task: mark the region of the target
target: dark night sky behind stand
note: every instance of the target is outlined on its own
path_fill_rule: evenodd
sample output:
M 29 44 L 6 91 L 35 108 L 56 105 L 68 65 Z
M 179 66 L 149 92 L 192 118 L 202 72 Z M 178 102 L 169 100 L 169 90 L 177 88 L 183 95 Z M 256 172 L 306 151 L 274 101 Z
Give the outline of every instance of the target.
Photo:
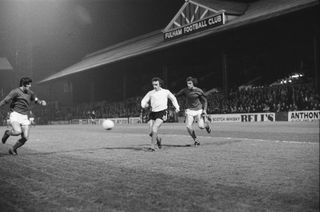
M 79 61 L 85 55 L 117 43 L 146 33 L 165 28 L 183 4 L 185 0 L 75 0 L 0 0 L 0 57 L 7 57 L 9 61 L 15 69 L 15 71 L 23 72 L 23 65 L 22 58 L 30 52 L 30 46 L 32 46 L 32 58 L 33 76 L 36 81 L 44 78 L 51 74 L 55 73 Z

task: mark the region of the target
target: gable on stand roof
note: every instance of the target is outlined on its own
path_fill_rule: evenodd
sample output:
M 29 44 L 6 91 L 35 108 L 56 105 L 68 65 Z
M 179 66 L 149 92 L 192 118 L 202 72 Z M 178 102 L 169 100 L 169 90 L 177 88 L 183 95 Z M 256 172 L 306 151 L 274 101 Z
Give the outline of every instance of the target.
M 0 57 L 0 71 L 8 71 L 6 70 L 12 71 L 13 69 L 13 68 L 7 59 L 8 58 L 3 57 Z
M 167 26 L 164 30 L 164 31 L 168 31 L 183 27 L 184 26 L 189 24 L 195 22 L 212 15 L 216 14 L 218 11 L 212 9 L 208 7 L 201 5 L 198 4 L 192 1 L 186 1 L 184 4 L 175 16 Z
M 229 0 L 191 0 L 201 5 L 205 5 L 207 7 L 217 10 L 225 10 L 227 16 L 228 15 L 234 15 L 239 16 L 244 14 L 248 8 L 249 6 L 249 4 L 242 1 L 242 2 L 238 0 L 231 1 Z
M 190 24 L 204 19 L 215 15 L 219 13 L 224 13 L 227 15 L 236 15 L 238 16 L 244 14 L 247 8 L 248 7 L 246 3 L 239 3 L 227 1 L 211 0 L 186 0 L 184 4 L 168 25 L 166 27 L 163 31 L 165 32 L 177 29 Z

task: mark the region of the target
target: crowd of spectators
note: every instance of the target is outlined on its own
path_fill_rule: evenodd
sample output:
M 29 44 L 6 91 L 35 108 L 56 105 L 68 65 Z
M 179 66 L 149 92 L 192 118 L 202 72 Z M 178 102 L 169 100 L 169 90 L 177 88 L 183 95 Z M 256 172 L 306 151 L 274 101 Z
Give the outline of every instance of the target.
M 311 84 L 301 84 L 299 85 L 280 85 L 260 87 L 238 89 L 230 91 L 227 95 L 220 93 L 213 94 L 208 96 L 208 113 L 216 113 L 220 114 L 229 113 L 244 113 L 267 112 L 284 112 L 302 110 L 320 110 L 320 100 L 319 95 Z
M 35 107 L 32 109 L 37 116 L 41 118 L 43 122 L 52 121 L 62 120 L 81 119 L 92 119 L 93 117 L 98 118 L 107 118 L 130 117 L 136 117 L 140 116 L 140 112 L 141 108 L 140 105 L 141 97 L 133 97 L 124 101 L 118 102 L 114 102 L 102 101 L 90 103 L 83 103 L 76 105 L 72 107 L 71 106 L 65 107 L 59 107 L 55 104 L 48 104 L 47 107 Z
M 214 114 L 237 113 L 272 112 L 284 112 L 300 110 L 320 110 L 320 99 L 319 95 L 311 84 L 302 84 L 298 85 L 282 85 L 237 89 L 232 90 L 227 94 L 220 92 L 215 92 L 208 95 L 208 114 Z M 112 102 L 102 101 L 91 103 L 84 103 L 70 107 L 60 107 L 56 104 L 48 104 L 47 107 L 34 107 L 32 110 L 35 115 L 37 124 L 46 123 L 49 121 L 65 120 L 80 119 L 91 119 L 93 112 L 95 118 L 137 117 L 141 116 L 142 112 L 140 105 L 141 99 L 143 97 L 132 97 L 125 101 L 117 102 Z M 184 108 L 184 99 L 177 99 L 181 107 L 181 112 Z M 170 105 L 169 109 L 174 109 Z M 183 115 L 183 111 L 182 113 L 178 115 Z

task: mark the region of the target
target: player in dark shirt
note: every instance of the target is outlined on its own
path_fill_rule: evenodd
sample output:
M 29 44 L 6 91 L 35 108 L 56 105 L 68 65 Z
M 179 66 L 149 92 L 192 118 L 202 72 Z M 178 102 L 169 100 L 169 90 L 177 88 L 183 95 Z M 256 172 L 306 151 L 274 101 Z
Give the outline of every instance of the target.
M 30 89 L 32 80 L 27 77 L 23 77 L 20 81 L 19 87 L 11 91 L 0 103 L 0 107 L 6 104 L 10 103 L 10 120 L 11 130 L 6 130 L 2 138 L 2 143 L 5 143 L 10 136 L 17 136 L 21 135 L 21 138 L 14 144 L 12 148 L 8 149 L 10 154 L 17 154 L 17 149 L 25 144 L 26 141 L 28 140 L 30 128 L 30 121 L 28 118 L 28 114 L 30 110 L 30 105 L 32 101 L 45 107 L 46 103 L 44 100 L 39 100 L 35 95 Z
M 200 145 L 200 143 L 196 136 L 195 131 L 192 126 L 194 120 L 197 120 L 199 128 L 202 129 L 206 129 L 209 134 L 211 131 L 211 129 L 208 121 L 206 117 L 207 117 L 207 99 L 204 93 L 200 88 L 194 86 L 197 84 L 197 79 L 192 77 L 189 77 L 186 79 L 187 87 L 179 91 L 176 95 L 178 97 L 183 95 L 186 99 L 186 108 L 185 112 L 186 118 L 186 124 L 187 130 L 190 135 L 194 141 L 194 145 L 196 146 Z

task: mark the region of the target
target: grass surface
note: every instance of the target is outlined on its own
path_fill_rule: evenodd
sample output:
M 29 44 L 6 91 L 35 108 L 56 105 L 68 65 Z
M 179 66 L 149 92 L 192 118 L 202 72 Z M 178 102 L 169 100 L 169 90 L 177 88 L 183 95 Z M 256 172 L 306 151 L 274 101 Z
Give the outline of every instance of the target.
M 147 125 L 119 125 L 110 131 L 103 130 L 101 126 L 93 125 L 37 126 L 31 129 L 30 139 L 23 148 L 19 149 L 19 156 L 7 155 L 8 148 L 15 143 L 17 137 L 10 137 L 6 145 L 0 144 L 0 211 L 319 211 L 319 122 L 308 123 L 304 122 L 297 123 L 277 122 L 275 123 L 241 123 L 215 124 L 212 134 L 208 135 L 204 131 L 196 130 L 202 145 L 198 147 L 189 146 L 192 142 L 182 124 L 164 124 L 160 130 L 163 140 L 164 148 L 157 152 L 148 152 L 149 137 L 147 133 Z M 6 128 L 2 127 L 0 130 L 1 134 Z

